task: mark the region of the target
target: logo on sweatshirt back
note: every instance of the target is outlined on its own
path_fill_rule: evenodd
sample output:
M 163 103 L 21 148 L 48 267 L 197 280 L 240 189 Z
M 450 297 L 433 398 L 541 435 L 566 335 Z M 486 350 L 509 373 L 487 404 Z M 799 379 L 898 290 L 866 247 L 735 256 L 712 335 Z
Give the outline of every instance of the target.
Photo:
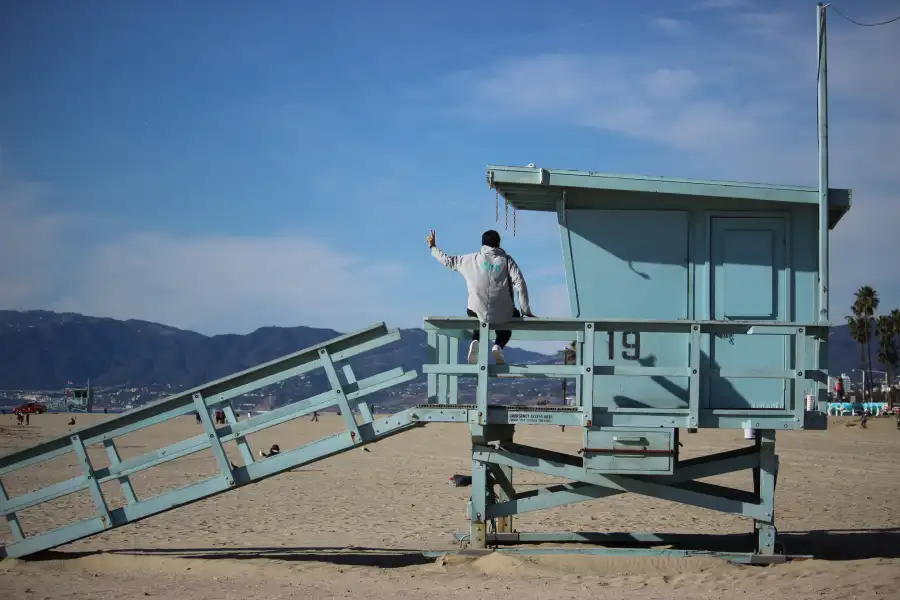
M 499 264 L 495 265 L 485 260 L 481 265 L 482 270 L 485 271 L 495 273 L 500 273 L 503 267 Z

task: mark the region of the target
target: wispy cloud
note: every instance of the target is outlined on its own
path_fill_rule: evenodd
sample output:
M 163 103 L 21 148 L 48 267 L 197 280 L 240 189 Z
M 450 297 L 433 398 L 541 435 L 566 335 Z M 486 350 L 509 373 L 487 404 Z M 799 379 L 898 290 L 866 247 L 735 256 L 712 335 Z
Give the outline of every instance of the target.
M 686 34 L 691 32 L 692 28 L 691 24 L 687 21 L 677 19 L 668 17 L 660 17 L 651 21 L 651 26 L 656 29 L 671 34 Z
M 753 5 L 754 4 L 753 0 L 702 0 L 695 3 L 692 8 L 700 10 L 716 9 L 745 8 Z
M 815 25 L 811 9 L 806 20 L 798 12 L 756 11 L 749 2 L 702 2 L 705 8 L 734 8 L 711 17 L 718 20 L 664 54 L 652 47 L 644 51 L 546 54 L 523 56 L 454 75 L 439 93 L 453 100 L 462 115 L 487 121 L 565 123 L 651 143 L 659 148 L 679 150 L 671 174 L 780 183 L 816 184 Z M 854 206 L 833 236 L 833 303 L 842 305 L 857 286 L 872 282 L 892 304 L 900 304 L 900 275 L 891 258 L 900 255 L 900 237 L 894 232 L 900 219 L 900 205 L 894 195 L 900 180 L 895 161 L 900 152 L 900 73 L 893 63 L 900 50 L 897 28 L 855 28 L 832 22 L 829 41 L 830 127 L 832 186 L 854 188 Z M 653 26 L 676 29 L 675 19 L 656 19 Z
M 158 232 L 128 231 L 114 233 L 103 220 L 51 212 L 41 198 L 50 192 L 46 186 L 28 184 L 0 174 L 0 307 L 24 309 L 42 308 L 118 318 L 139 318 L 208 333 L 246 332 L 265 325 L 309 325 L 350 329 L 385 320 L 393 325 L 416 326 L 418 317 L 396 292 L 404 278 L 404 268 L 397 263 L 375 263 L 363 256 L 299 235 L 286 234 L 269 237 L 198 236 L 181 237 Z
M 784 108 L 769 101 L 746 97 L 730 98 L 728 93 L 715 94 L 716 82 L 690 67 L 660 64 L 652 65 L 612 54 L 550 54 L 505 61 L 483 71 L 458 74 L 449 88 L 457 89 L 462 108 L 468 115 L 493 120 L 499 119 L 548 118 L 621 134 L 681 149 L 714 152 L 732 145 L 735 139 L 758 139 L 764 132 L 762 126 L 767 119 L 776 119 L 784 113 Z M 723 77 L 730 81 L 734 77 L 726 73 Z

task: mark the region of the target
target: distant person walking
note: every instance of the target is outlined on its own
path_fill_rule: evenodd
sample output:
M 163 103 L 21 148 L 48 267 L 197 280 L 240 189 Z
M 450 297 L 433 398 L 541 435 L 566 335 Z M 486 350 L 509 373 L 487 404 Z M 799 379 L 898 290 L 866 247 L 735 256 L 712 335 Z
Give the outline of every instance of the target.
M 312 415 L 311 421 L 319 421 L 319 416 L 317 411 L 314 411 Z
M 536 317 L 531 312 L 525 280 L 515 260 L 500 247 L 501 238 L 498 232 L 491 230 L 484 232 L 481 239 L 482 247 L 476 252 L 459 256 L 449 256 L 436 246 L 436 232 L 431 229 L 426 241 L 433 256 L 445 266 L 460 273 L 465 278 L 468 294 L 467 315 L 496 324 L 507 323 L 511 318 Z M 505 362 L 503 350 L 513 334 L 508 330 L 497 330 L 492 352 L 498 365 Z M 468 355 L 468 362 L 474 364 L 478 359 L 480 332 L 477 328 L 473 333 Z M 516 309 L 513 290 L 517 290 L 521 311 Z
M 838 402 L 843 402 L 844 397 L 844 393 L 842 377 L 837 377 L 835 383 L 834 389 L 836 398 Z

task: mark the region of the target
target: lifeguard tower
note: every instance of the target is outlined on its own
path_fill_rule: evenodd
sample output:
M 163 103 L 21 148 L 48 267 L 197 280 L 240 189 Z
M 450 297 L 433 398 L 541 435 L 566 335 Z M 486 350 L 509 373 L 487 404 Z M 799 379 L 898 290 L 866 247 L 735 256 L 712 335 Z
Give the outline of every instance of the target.
M 479 323 L 474 319 L 433 317 L 426 319 L 437 364 L 423 367 L 431 377 L 431 407 L 421 408 L 419 418 L 444 421 L 458 409 L 457 377 L 477 376 L 476 400 L 458 417 L 471 425 L 473 441 L 473 495 L 470 511 L 471 531 L 459 537 L 475 548 L 523 542 L 606 541 L 663 542 L 666 536 L 513 532 L 509 521 L 514 514 L 626 492 L 632 492 L 752 518 L 759 538 L 752 559 L 775 558 L 774 492 L 777 472 L 776 431 L 826 429 L 827 335 L 819 284 L 828 263 L 819 264 L 819 245 L 850 206 L 849 190 L 829 190 L 825 231 L 819 231 L 819 193 L 813 188 L 616 175 L 534 167 L 488 166 L 487 182 L 515 210 L 551 211 L 557 214 L 572 318 L 525 320 L 504 324 Z M 575 366 L 491 365 L 483 352 L 477 365 L 454 364 L 460 339 L 467 341 L 473 330 L 513 329 L 515 340 L 576 340 Z M 496 376 L 576 378 L 575 406 L 497 406 L 490 402 L 489 381 Z M 680 432 L 705 428 L 751 429 L 756 431 L 754 445 L 698 459 L 679 460 Z M 516 424 L 582 425 L 584 446 L 576 456 L 514 443 Z M 512 469 L 525 469 L 572 480 L 571 484 L 518 494 L 512 484 Z M 752 493 L 693 480 L 745 469 L 753 469 L 754 489 Z
M 92 411 L 94 399 L 93 388 L 88 380 L 87 387 L 74 387 L 70 386 L 65 389 L 65 407 L 68 412 L 84 412 L 88 413 Z

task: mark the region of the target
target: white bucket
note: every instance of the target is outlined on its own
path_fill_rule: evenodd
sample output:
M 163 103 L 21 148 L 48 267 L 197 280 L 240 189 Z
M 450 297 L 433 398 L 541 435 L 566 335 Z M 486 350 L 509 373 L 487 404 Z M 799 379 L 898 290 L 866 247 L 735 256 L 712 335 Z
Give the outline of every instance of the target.
M 816 411 L 816 397 L 812 394 L 808 394 L 806 397 L 806 411 Z
M 745 428 L 744 431 L 744 439 L 747 440 L 755 440 L 756 438 L 756 430 L 752 428 Z

